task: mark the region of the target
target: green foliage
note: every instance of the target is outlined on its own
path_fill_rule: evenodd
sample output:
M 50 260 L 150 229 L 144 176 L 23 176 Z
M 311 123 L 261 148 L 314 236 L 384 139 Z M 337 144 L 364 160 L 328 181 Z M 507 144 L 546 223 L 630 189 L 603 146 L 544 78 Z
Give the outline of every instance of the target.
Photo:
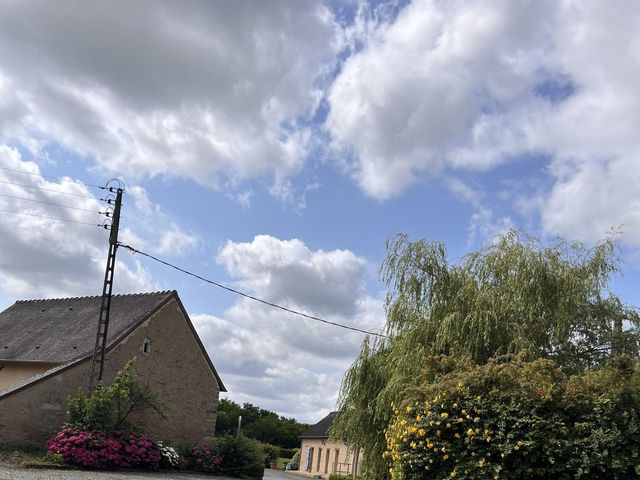
M 286 448 L 294 448 L 300 446 L 299 436 L 310 426 L 298 422 L 294 419 L 280 416 L 273 412 L 262 409 L 249 403 L 241 405 L 227 399 L 221 399 L 218 408 L 218 415 L 216 423 L 216 435 L 236 434 L 238 417 L 242 415 L 242 433 L 248 437 L 267 443 Z
M 636 362 L 628 358 L 595 370 L 568 377 L 549 360 L 524 361 L 517 359 L 501 358 L 482 366 L 472 366 L 439 376 L 436 383 L 415 387 L 404 393 L 407 400 L 398 407 L 393 406 L 393 419 L 386 432 L 388 449 L 385 453 L 394 480 L 441 479 L 587 479 L 595 478 L 622 479 L 639 478 L 636 472 L 640 467 L 640 370 Z
M 279 456 L 280 448 L 277 446 L 266 443 L 260 443 L 263 451 L 264 463 L 266 467 L 272 462 L 276 462 Z
M 297 449 L 297 450 L 291 459 L 290 462 L 293 468 L 297 470 L 299 467 L 300 463 L 301 453 L 299 449 Z
M 86 394 L 82 388 L 77 391 L 76 395 L 67 399 L 67 411 L 65 425 L 72 428 L 97 432 L 110 432 L 120 429 L 130 429 L 134 426 L 129 423 L 130 414 L 150 409 L 162 417 L 162 407 L 156 395 L 145 385 L 137 379 L 134 368 L 135 357 L 126 363 L 122 370 L 117 373 L 112 383 L 108 385 L 99 382 L 91 394 Z
M 214 438 L 212 450 L 222 461 L 220 469 L 221 474 L 237 477 L 250 476 L 255 476 L 262 477 L 264 454 L 262 446 L 258 441 L 249 438 L 243 435 L 227 435 Z
M 362 478 L 360 477 L 355 477 L 351 475 L 347 475 L 334 473 L 330 475 L 328 480 L 356 480 Z
M 363 466 L 368 478 L 382 479 L 388 476 L 386 463 L 381 460 L 386 444 L 383 432 L 391 420 L 391 403 L 402 403 L 404 393 L 411 387 L 432 384 L 437 376 L 473 364 L 482 365 L 498 355 L 517 354 L 528 360 L 548 359 L 568 375 L 604 364 L 613 353 L 638 354 L 638 327 L 640 319 L 637 309 L 624 305 L 608 288 L 609 277 L 619 269 L 616 247 L 609 237 L 590 250 L 579 243 L 568 243 L 560 240 L 550 246 L 543 246 L 536 240 L 511 231 L 480 250 L 466 256 L 457 264 L 449 264 L 444 243 L 423 241 L 412 242 L 403 234 L 388 241 L 388 255 L 381 269 L 381 276 L 389 289 L 386 304 L 388 338 L 381 340 L 365 339 L 359 356 L 344 377 L 339 403 L 339 410 L 332 431 L 334 437 L 363 448 L 364 456 Z M 446 361 L 437 360 L 442 355 L 446 356 Z

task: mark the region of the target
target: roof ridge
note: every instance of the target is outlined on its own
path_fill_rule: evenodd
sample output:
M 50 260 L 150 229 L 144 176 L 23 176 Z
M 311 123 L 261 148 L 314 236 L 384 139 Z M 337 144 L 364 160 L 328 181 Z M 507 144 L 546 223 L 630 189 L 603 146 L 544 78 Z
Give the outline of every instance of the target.
M 61 297 L 41 299 L 16 300 L 14 304 L 24 304 L 29 303 L 48 302 L 66 300 L 71 300 L 94 299 L 101 298 L 101 295 L 86 295 L 88 296 L 65 297 Z M 134 297 L 158 295 L 177 293 L 175 289 L 173 290 L 166 290 L 150 292 L 135 293 L 117 294 L 111 296 L 115 297 Z

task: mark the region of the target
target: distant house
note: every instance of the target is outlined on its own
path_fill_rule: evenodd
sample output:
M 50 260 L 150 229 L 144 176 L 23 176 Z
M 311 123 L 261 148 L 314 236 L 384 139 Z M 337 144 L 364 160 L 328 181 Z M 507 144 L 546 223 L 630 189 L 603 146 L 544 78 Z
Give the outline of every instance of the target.
M 360 475 L 360 468 L 361 454 L 356 450 L 350 448 L 342 442 L 329 441 L 330 432 L 336 413 L 331 412 L 316 424 L 312 426 L 300 436 L 301 444 L 300 472 L 316 477 L 327 478 L 332 473 Z
M 0 314 L 0 446 L 42 447 L 64 422 L 67 396 L 75 393 L 80 386 L 87 388 L 101 302 L 100 296 L 58 299 L 18 301 Z M 176 292 L 171 291 L 141 294 L 112 296 L 104 379 L 109 381 L 131 357 L 138 357 L 135 366 L 138 377 L 157 393 L 165 407 L 165 420 L 146 414 L 135 420 L 153 437 L 180 445 L 189 445 L 214 434 L 219 392 L 226 390 L 199 338 Z

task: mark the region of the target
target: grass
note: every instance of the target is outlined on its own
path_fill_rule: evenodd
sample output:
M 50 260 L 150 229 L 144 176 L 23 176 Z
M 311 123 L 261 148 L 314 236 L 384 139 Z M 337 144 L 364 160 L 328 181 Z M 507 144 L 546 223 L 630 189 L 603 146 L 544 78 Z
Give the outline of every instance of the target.
M 45 452 L 41 450 L 0 450 L 0 463 L 20 466 L 28 464 L 40 463 L 50 463 L 46 458 Z

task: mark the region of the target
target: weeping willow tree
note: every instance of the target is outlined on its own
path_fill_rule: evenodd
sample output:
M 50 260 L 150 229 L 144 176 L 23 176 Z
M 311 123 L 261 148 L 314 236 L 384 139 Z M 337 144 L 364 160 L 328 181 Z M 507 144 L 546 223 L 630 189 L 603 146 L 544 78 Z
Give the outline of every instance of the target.
M 381 277 L 388 288 L 386 303 L 386 338 L 381 340 L 365 339 L 359 356 L 347 373 L 343 381 L 333 435 L 362 448 L 365 457 L 363 465 L 366 477 L 378 480 L 388 476 L 382 456 L 385 446 L 384 430 L 390 419 L 392 402 L 400 403 L 403 393 L 414 386 L 435 381 L 445 364 L 455 370 L 457 362 L 482 364 L 499 355 L 516 354 L 527 359 L 549 358 L 569 374 L 600 365 L 613 355 L 623 353 L 638 354 L 638 328 L 640 317 L 636 308 L 627 306 L 608 289 L 611 276 L 620 270 L 616 246 L 610 237 L 588 250 L 583 244 L 559 240 L 550 246 L 545 246 L 535 239 L 510 231 L 492 243 L 453 264 L 449 263 L 444 243 L 421 240 L 412 243 L 406 235 L 398 235 L 387 242 L 387 257 L 381 268 Z M 442 362 L 442 355 L 450 358 L 450 362 Z

